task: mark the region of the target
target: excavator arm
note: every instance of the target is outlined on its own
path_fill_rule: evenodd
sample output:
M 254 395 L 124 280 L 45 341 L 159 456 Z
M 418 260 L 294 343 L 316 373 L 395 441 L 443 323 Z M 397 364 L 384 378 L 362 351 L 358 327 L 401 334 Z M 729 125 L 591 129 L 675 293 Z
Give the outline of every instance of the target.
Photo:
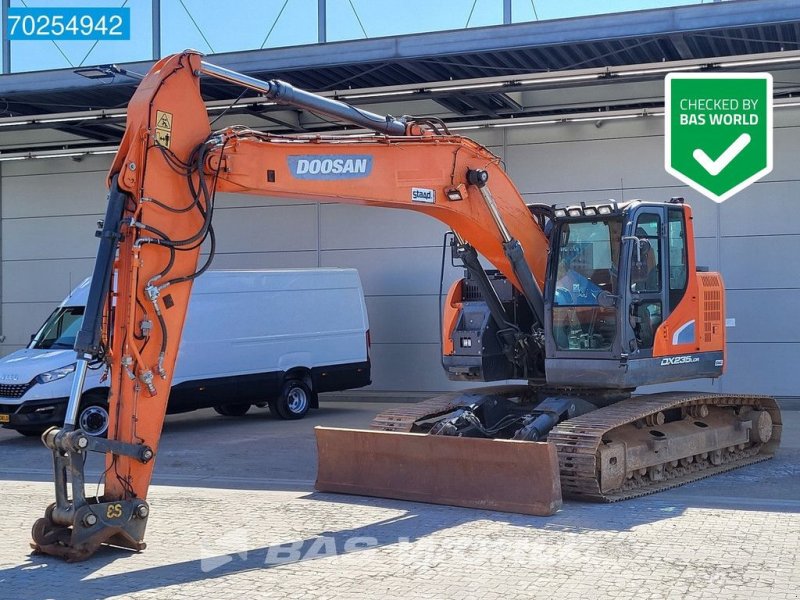
M 140 84 L 129 105 L 127 128 L 109 174 L 109 200 L 84 321 L 76 343 L 78 363 L 64 427 L 50 429 L 42 438 L 53 453 L 56 476 L 56 501 L 34 525 L 34 549 L 76 561 L 90 556 L 102 542 L 141 550 L 149 508 L 146 502 L 192 283 L 210 264 L 215 244 L 212 222 L 216 191 L 337 202 L 413 210 L 433 216 L 451 228 L 458 238 L 467 266 L 481 276 L 484 295 L 494 294 L 477 259 L 478 252 L 504 274 L 528 302 L 541 327 L 543 323 L 543 290 L 548 241 L 495 155 L 474 141 L 446 133 L 440 124 L 380 116 L 296 89 L 280 81 L 263 82 L 204 63 L 198 53 L 186 52 L 160 60 Z M 200 77 L 204 74 L 255 89 L 268 100 L 313 110 L 377 132 L 354 136 L 274 136 L 234 126 L 212 133 L 200 90 Z M 74 426 L 86 367 L 102 361 L 110 368 L 110 419 L 108 440 L 91 438 Z M 106 454 L 105 492 L 97 498 L 84 497 L 83 459 L 89 450 Z M 497 322 L 506 320 L 500 301 L 488 301 Z M 558 483 L 554 452 L 548 451 L 547 472 Z M 210 257 L 198 266 L 202 244 L 206 243 Z
M 129 105 L 126 132 L 110 171 L 108 205 L 83 324 L 76 340 L 77 365 L 63 428 L 53 428 L 42 436 L 54 459 L 56 501 L 33 526 L 34 549 L 73 560 L 87 558 L 103 543 L 141 550 L 149 511 L 147 498 L 192 283 L 209 265 L 215 250 L 213 219 L 216 191 L 399 208 L 431 215 L 452 229 L 469 278 L 453 286 L 446 305 L 444 346 L 452 376 L 489 380 L 526 378 L 535 385 L 501 386 L 443 396 L 384 412 L 375 419 L 372 431 L 318 429 L 318 489 L 545 515 L 559 509 L 562 489 L 573 497 L 606 501 L 635 497 L 771 457 L 780 441 L 781 420 L 775 399 L 737 394 L 664 393 L 629 397 L 636 386 L 720 375 L 724 366 L 724 290 L 719 273 L 695 272 L 691 211 L 679 201 L 666 204 L 638 201 L 552 210 L 552 235 L 545 236 L 543 214 L 528 208 L 491 151 L 470 140 L 449 134 L 441 121 L 381 116 L 274 81 L 264 82 L 205 63 L 197 53 L 187 52 L 160 60 L 141 83 Z M 310 110 L 373 132 L 346 136 L 274 136 L 234 126 L 212 133 L 199 87 L 203 75 L 251 88 L 270 102 Z M 96 364 L 110 367 L 109 439 L 92 438 L 74 427 L 86 369 Z M 106 455 L 103 495 L 85 496 L 83 462 L 91 450 Z M 507 281 L 492 280 L 479 261 L 480 253 Z M 660 248 L 660 266 L 645 259 Z

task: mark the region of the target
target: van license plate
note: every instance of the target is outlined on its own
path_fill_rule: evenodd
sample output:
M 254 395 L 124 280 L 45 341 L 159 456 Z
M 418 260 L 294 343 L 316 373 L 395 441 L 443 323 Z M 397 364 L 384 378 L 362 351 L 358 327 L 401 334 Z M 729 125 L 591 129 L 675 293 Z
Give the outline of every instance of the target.
M 7 414 L 0 414 L 0 423 L 8 423 L 9 421 L 10 416 Z

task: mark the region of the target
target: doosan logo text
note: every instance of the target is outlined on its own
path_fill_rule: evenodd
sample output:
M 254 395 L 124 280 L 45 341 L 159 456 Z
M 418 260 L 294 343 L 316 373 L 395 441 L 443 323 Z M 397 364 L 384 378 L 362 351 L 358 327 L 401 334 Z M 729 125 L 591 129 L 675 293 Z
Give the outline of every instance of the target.
M 372 168 L 372 156 L 368 155 L 300 155 L 298 156 L 289 156 L 288 160 L 291 173 L 296 179 L 343 179 L 368 177 Z
M 300 159 L 297 164 L 297 174 L 319 174 L 366 173 L 367 169 L 367 159 Z

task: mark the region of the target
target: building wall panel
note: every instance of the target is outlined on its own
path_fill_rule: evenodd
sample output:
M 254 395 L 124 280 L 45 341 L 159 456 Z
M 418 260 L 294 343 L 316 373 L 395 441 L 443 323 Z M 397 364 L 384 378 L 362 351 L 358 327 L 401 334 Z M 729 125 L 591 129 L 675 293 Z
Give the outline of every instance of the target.
M 728 373 L 718 382 L 688 382 L 671 387 L 709 391 L 749 391 L 798 396 L 792 370 L 800 354 L 800 331 L 791 317 L 800 301 L 797 258 L 800 254 L 800 216 L 796 210 L 800 180 L 796 164 L 800 110 L 782 110 L 776 117 L 774 171 L 767 178 L 720 205 L 704 198 L 663 171 L 663 119 L 655 118 L 558 125 L 479 131 L 475 134 L 501 156 L 526 201 L 564 204 L 638 198 L 661 200 L 683 195 L 694 209 L 698 264 L 721 271 L 728 287 L 729 316 L 736 319 L 736 327 L 728 330 L 730 340 Z M 373 390 L 393 392 L 432 392 L 460 387 L 446 380 L 439 361 L 438 306 L 443 225 L 423 215 L 405 211 L 219 193 L 215 223 L 219 245 L 215 268 L 257 268 L 334 266 L 357 268 L 361 274 L 370 313 L 373 344 Z M 92 233 L 104 209 L 104 182 L 110 158 L 94 157 L 79 163 L 69 160 L 19 161 L 3 165 L 1 178 L 2 296 L 3 353 L 21 346 L 67 291 L 90 273 L 97 242 Z M 444 290 L 462 271 L 451 266 L 447 257 L 444 280 Z

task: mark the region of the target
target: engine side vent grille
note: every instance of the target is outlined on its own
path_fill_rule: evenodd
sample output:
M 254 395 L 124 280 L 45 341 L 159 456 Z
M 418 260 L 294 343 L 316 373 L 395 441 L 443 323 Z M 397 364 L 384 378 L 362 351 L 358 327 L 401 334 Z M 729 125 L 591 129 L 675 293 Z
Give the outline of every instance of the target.
M 714 272 L 705 274 L 699 274 L 702 303 L 701 308 L 703 319 L 702 341 L 706 344 L 722 343 L 724 328 L 724 297 L 723 284 L 720 276 Z

